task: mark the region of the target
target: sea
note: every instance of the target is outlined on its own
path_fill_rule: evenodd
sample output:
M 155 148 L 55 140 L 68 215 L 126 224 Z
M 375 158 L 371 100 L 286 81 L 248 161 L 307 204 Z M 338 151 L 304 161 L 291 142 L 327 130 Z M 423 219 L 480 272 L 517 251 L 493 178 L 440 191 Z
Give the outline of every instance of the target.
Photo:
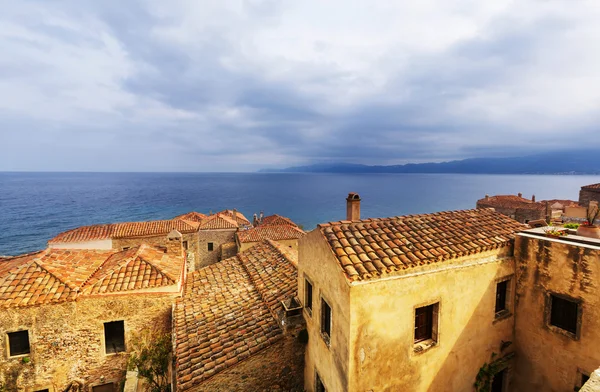
M 577 200 L 580 186 L 600 182 L 600 176 L 566 175 L 400 174 L 260 173 L 47 173 L 0 172 L 0 255 L 14 255 L 44 249 L 47 241 L 59 233 L 79 226 L 103 223 L 165 219 L 191 211 L 206 213 L 235 208 L 251 220 L 254 213 L 279 214 L 290 218 L 306 230 L 312 230 L 319 223 L 345 219 L 346 197 L 349 192 L 357 192 L 361 197 L 361 217 L 383 217 L 474 208 L 477 200 L 487 195 L 523 193 L 524 198 L 535 194 L 537 199 L 568 199 Z

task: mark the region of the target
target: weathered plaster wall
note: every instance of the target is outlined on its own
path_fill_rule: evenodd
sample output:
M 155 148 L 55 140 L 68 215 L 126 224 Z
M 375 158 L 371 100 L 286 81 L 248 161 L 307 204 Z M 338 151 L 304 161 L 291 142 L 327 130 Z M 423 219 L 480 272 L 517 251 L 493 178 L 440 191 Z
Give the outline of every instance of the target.
M 517 351 L 517 356 L 514 391 L 572 391 L 581 377 L 579 371 L 590 373 L 600 365 L 600 248 L 592 249 L 562 243 L 558 240 L 533 238 L 518 234 L 515 245 L 515 254 L 517 277 L 515 340 Z M 556 327 L 549 327 L 546 322 L 546 298 L 551 293 L 561 294 L 582 301 L 582 307 L 580 336 L 578 340 L 559 332 Z
M 199 249 L 196 267 L 196 269 L 213 264 L 221 260 L 221 245 L 231 242 L 235 242 L 235 233 L 238 229 L 225 229 L 221 230 L 200 230 L 198 233 L 199 245 Z M 211 242 L 214 244 L 213 251 L 208 251 L 208 243 Z
M 292 239 L 290 240 L 279 240 L 275 241 L 292 249 L 297 250 L 298 248 L 298 240 L 296 239 Z M 240 243 L 240 252 L 244 251 L 254 246 L 260 242 L 247 242 L 245 243 Z
M 287 335 L 285 338 L 266 349 L 224 371 L 219 373 L 196 387 L 189 389 L 190 392 L 221 392 L 274 391 L 299 392 L 304 391 L 303 384 L 304 355 L 305 345 L 301 343 L 295 335 Z
M 306 361 L 304 377 L 306 390 L 310 392 L 314 391 L 315 373 L 316 369 L 328 391 L 348 391 L 349 351 L 350 303 L 350 288 L 344 277 L 343 273 L 319 229 L 315 229 L 300 240 L 298 247 L 298 278 L 299 298 L 304 304 L 305 296 L 305 289 L 304 280 L 307 276 L 313 285 L 313 309 L 311 315 L 304 308 L 304 315 L 309 336 L 306 354 Z M 325 298 L 332 310 L 331 343 L 329 347 L 325 344 L 320 332 L 321 297 Z
M 509 255 L 509 248 L 504 248 L 461 259 L 407 271 L 407 275 L 401 278 L 384 279 L 354 286 L 351 290 L 350 391 L 471 391 L 479 370 L 485 362 L 489 362 L 492 354 L 506 355 L 512 351 L 512 345 L 501 351 L 502 341 L 513 341 L 514 315 L 496 319 L 495 314 L 496 282 L 514 274 L 514 261 Z M 438 342 L 423 352 L 415 352 L 414 338 L 415 308 L 432 304 L 439 302 Z M 509 287 L 508 304 L 512 311 Z
M 124 320 L 126 348 L 132 332 L 148 327 L 156 329 L 170 327 L 171 307 L 176 294 L 144 294 L 89 298 L 67 303 L 22 308 L 2 309 L 0 320 L 0 373 L 9 368 L 16 371 L 18 384 L 17 390 L 27 392 L 47 388 L 62 392 L 69 381 L 82 380 L 87 387 L 108 382 L 120 382 L 124 379 L 126 368 L 126 353 L 105 355 L 104 338 L 104 322 Z M 29 329 L 31 352 L 28 356 L 31 363 L 24 364 L 21 357 L 8 358 L 7 343 L 7 332 Z

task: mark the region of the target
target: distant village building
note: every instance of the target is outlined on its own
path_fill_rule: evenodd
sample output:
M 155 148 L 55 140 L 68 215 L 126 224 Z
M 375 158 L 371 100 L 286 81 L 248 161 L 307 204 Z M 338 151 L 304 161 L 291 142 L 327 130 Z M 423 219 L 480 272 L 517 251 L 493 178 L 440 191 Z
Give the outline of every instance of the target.
M 204 391 L 219 392 L 284 390 L 302 392 L 303 388 L 304 343 L 297 337 L 303 326 L 300 306 L 296 299 L 297 291 L 297 261 L 296 252 L 274 241 L 266 240 L 233 257 L 194 272 L 188 277 L 184 297 L 178 300 L 174 313 L 175 361 L 176 391 Z
M 165 241 L 166 250 L 144 244 L 125 250 L 106 249 L 100 250 L 51 248 L 32 254 L 0 261 L 0 338 L 0 382 L 4 384 L 7 391 L 45 391 L 62 392 L 72 385 L 80 391 L 117 391 L 126 371 L 130 339 L 133 333 L 147 327 L 156 330 L 170 330 L 171 310 L 176 297 L 181 295 L 186 274 L 181 234 L 171 232 L 170 239 Z
M 496 211 L 522 223 L 528 223 L 531 221 L 537 221 L 542 220 L 549 222 L 555 219 L 560 219 L 566 212 L 567 208 L 571 207 L 578 206 L 577 201 L 556 199 L 548 200 L 536 201 L 534 196 L 530 199 L 523 198 L 521 192 L 517 195 L 500 195 L 490 196 L 486 195 L 483 199 L 478 200 L 476 204 L 476 208 L 492 208 Z
M 600 183 L 596 183 L 598 184 L 594 184 L 582 186 L 579 194 L 579 205 L 586 207 L 590 205 L 590 201 L 595 201 L 600 204 Z
M 301 229 L 292 221 L 288 218 L 278 215 L 272 215 L 263 218 L 256 226 L 250 229 L 238 231 L 236 234 L 237 247 L 239 251 L 243 251 L 266 239 L 274 240 L 293 249 L 297 250 L 298 239 L 302 238 L 306 233 Z

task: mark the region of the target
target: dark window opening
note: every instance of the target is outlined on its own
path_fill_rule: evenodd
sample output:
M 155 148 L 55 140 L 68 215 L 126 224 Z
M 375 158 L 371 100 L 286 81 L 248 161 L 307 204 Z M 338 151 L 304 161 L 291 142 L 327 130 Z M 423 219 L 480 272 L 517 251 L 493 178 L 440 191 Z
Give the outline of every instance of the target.
M 504 392 L 504 384 L 506 371 L 502 370 L 494 375 L 492 382 L 491 388 L 490 392 Z
M 25 355 L 30 353 L 29 335 L 27 329 L 26 330 L 8 333 L 9 347 L 9 356 Z
M 43 389 L 41 390 L 37 390 L 34 392 L 49 392 L 49 389 Z
M 125 351 L 124 328 L 124 321 L 116 321 L 104 323 L 105 345 L 106 353 L 116 353 Z
M 131 248 L 129 247 L 122 247 L 122 251 L 126 251 L 127 250 Z
M 182 244 L 184 249 L 187 250 L 188 248 L 188 241 L 183 241 Z
M 316 373 L 315 390 L 317 392 L 326 392 L 326 389 L 318 373 Z
M 434 305 L 429 305 L 421 308 L 417 308 L 415 312 L 415 336 L 414 341 L 415 343 L 433 338 L 433 321 Z
M 575 302 L 559 297 L 551 295 L 551 305 L 550 324 L 557 327 L 572 333 L 577 334 L 578 309 L 579 305 Z
M 212 242 L 208 242 L 208 248 L 207 246 L 208 251 L 213 251 L 214 249 L 214 244 Z
M 313 288 L 312 285 L 309 281 L 305 279 L 305 308 L 310 312 L 308 313 L 312 314 L 313 292 Z
M 331 308 L 323 298 L 321 304 L 321 331 L 322 335 L 323 335 L 329 339 L 331 334 Z
M 497 284 L 496 295 L 495 312 L 498 313 L 507 310 L 507 302 L 506 304 L 507 294 L 508 280 L 506 281 L 500 282 Z
M 115 392 L 115 390 L 114 383 L 109 383 L 105 384 L 99 385 L 92 387 L 92 392 Z

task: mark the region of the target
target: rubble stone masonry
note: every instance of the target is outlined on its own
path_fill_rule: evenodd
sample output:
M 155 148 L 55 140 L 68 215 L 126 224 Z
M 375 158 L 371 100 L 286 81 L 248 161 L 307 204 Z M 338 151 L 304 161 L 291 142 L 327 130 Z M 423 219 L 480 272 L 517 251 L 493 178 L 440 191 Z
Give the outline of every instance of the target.
M 126 353 L 105 354 L 104 337 L 104 322 L 124 320 L 126 350 L 132 333 L 147 327 L 168 329 L 170 325 L 171 309 L 174 294 L 150 294 L 146 293 L 83 298 L 77 301 L 20 308 L 3 308 L 0 323 L 0 371 L 9 390 L 34 391 L 45 389 L 52 391 L 63 391 L 68 384 L 74 381 L 82 382 L 85 392 L 95 385 L 113 382 L 118 387 L 125 377 L 127 357 Z M 7 333 L 20 330 L 29 330 L 30 355 L 8 358 L 8 341 Z

